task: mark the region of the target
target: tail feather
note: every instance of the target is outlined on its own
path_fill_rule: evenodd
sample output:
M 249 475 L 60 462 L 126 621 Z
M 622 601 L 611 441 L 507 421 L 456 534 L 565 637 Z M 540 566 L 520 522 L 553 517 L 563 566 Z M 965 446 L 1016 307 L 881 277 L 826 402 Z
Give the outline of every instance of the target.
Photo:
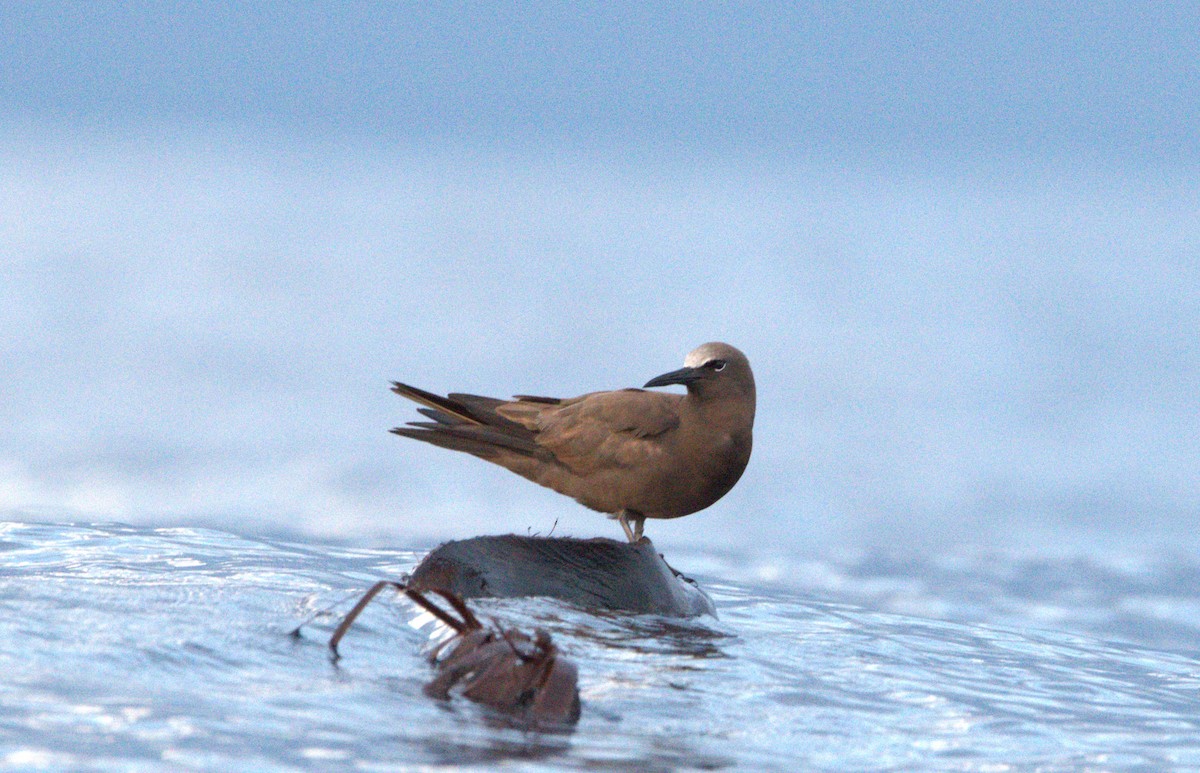
M 486 458 L 492 458 L 504 451 L 515 452 L 525 456 L 542 457 L 547 455 L 545 450 L 532 441 L 489 428 L 469 426 L 451 426 L 430 422 L 412 422 L 405 426 L 392 429 L 394 434 L 419 440 L 449 449 L 462 451 Z
M 419 413 L 431 419 L 441 425 L 454 425 L 456 422 L 456 418 L 439 410 L 421 407 L 417 409 Z
M 400 382 L 393 382 L 393 392 L 423 405 L 417 411 L 433 421 L 409 422 L 406 426 L 393 429 L 393 433 L 454 450 L 462 451 L 485 458 L 492 458 L 505 451 L 541 458 L 548 455 L 547 451 L 536 443 L 535 434 L 525 427 L 499 414 L 495 409 L 507 402 L 495 398 L 459 393 L 453 393 L 443 397 Z
M 400 382 L 393 382 L 393 392 L 436 411 L 455 417 L 462 421 L 474 424 L 480 424 L 485 423 L 471 413 L 468 407 L 450 398 L 440 396 Z

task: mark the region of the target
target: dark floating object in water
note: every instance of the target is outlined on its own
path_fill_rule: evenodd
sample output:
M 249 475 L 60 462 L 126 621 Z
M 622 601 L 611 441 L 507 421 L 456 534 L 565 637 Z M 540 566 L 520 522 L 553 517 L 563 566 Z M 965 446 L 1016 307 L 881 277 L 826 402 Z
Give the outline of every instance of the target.
M 647 538 L 633 544 L 604 538 L 584 539 L 505 535 L 485 536 L 444 543 L 427 555 L 411 574 L 407 587 L 421 591 L 444 590 L 463 598 L 548 596 L 591 609 L 604 609 L 679 617 L 693 617 L 705 614 L 716 615 L 712 600 L 692 581 L 669 567 Z
M 487 628 L 477 619 L 460 597 L 442 589 L 430 590 L 444 598 L 459 617 L 433 603 L 424 593 L 398 582 L 380 581 L 368 590 L 341 622 L 330 639 L 329 646 L 336 658 L 338 644 L 361 612 L 379 592 L 388 587 L 395 587 L 455 632 L 452 637 L 436 646 L 430 654 L 430 660 L 438 673 L 423 689 L 429 697 L 448 700 L 452 688 L 462 682 L 462 695 L 468 699 L 509 714 L 525 726 L 540 729 L 566 728 L 576 723 L 580 715 L 577 667 L 559 654 L 548 633 L 537 628 L 532 637 L 515 629 Z
M 431 551 L 404 582 L 380 581 L 370 588 L 346 615 L 330 637 L 329 646 L 336 660 L 340 641 L 363 610 L 384 588 L 396 588 L 451 629 L 454 635 L 434 648 L 429 658 L 437 673 L 423 690 L 429 696 L 445 700 L 459 684 L 464 697 L 510 715 L 523 726 L 540 730 L 567 729 L 579 720 L 578 667 L 560 655 L 547 632 L 536 628 L 533 635 L 498 625 L 485 627 L 466 605 L 465 598 L 546 596 L 588 608 L 682 617 L 716 613 L 711 599 L 692 581 L 669 567 L 647 538 L 631 544 L 603 538 L 583 539 L 507 535 L 479 537 L 446 543 Z M 452 609 L 446 610 L 428 598 L 433 593 L 443 598 Z

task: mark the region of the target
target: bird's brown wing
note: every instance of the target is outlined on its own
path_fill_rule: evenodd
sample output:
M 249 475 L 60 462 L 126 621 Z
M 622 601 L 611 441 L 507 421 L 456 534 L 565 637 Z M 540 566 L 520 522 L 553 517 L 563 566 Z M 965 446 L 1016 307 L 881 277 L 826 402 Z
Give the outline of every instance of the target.
M 637 467 L 664 453 L 661 438 L 679 425 L 678 406 L 683 396 L 629 389 L 610 392 L 598 392 L 567 400 L 556 401 L 523 399 L 495 407 L 497 413 L 532 432 L 536 444 L 550 452 L 556 460 L 577 475 L 586 475 L 607 469 Z

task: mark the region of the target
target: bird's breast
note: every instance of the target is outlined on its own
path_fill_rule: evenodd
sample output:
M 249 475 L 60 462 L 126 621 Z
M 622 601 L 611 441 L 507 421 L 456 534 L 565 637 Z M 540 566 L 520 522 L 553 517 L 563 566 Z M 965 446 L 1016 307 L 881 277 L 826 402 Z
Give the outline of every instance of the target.
M 690 514 L 707 508 L 726 494 L 737 482 L 747 465 L 750 451 L 750 438 L 733 432 L 710 430 L 699 436 L 681 437 L 679 444 L 669 456 L 675 461 L 661 470 L 661 475 L 645 490 L 643 508 L 634 507 L 650 517 L 672 518 Z

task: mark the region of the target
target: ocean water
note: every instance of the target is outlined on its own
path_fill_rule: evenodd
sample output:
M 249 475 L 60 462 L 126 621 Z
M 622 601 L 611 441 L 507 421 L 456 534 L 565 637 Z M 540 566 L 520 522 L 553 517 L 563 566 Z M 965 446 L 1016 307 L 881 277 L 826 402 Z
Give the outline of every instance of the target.
M 398 597 L 381 596 L 342 642 L 342 660 L 331 663 L 325 644 L 337 615 L 318 615 L 297 640 L 288 631 L 323 609 L 345 611 L 351 598 L 378 579 L 399 578 L 428 547 L 371 548 L 247 537 L 210 529 L 93 524 L 5 522 L 0 531 L 0 770 L 392 770 L 505 765 L 513 769 L 1042 770 L 1171 770 L 1200 768 L 1200 564 L 1185 559 L 1150 561 L 1118 556 L 962 554 L 934 561 L 878 553 L 789 562 L 732 552 L 678 551 L 666 557 L 711 593 L 720 614 L 687 621 L 591 612 L 546 599 L 477 601 L 475 611 L 520 628 L 544 627 L 579 668 L 583 713 L 574 733 L 523 731 L 461 698 L 434 702 L 420 692 L 431 671 L 422 654 L 430 631 L 409 626 L 416 609 Z
M 417 147 L 275 134 L 18 131 L 0 136 L 0 384 L 0 605 L 0 759 L 9 769 L 382 769 L 455 764 L 650 768 L 1155 770 L 1199 768 L 1200 498 L 1200 293 L 1200 180 L 1192 169 L 1005 162 L 902 168 L 831 158 L 656 154 L 627 149 Z M 477 460 L 402 441 L 386 431 L 417 414 L 387 389 L 393 378 L 438 391 L 567 395 L 646 383 L 704 340 L 728 340 L 749 354 L 759 384 L 754 456 L 739 485 L 710 510 L 647 530 L 669 561 L 712 593 L 720 617 L 686 622 L 587 613 L 548 601 L 480 603 L 481 610 L 515 627 L 544 626 L 580 667 L 584 717 L 571 735 L 522 734 L 461 700 L 439 705 L 419 693 L 430 672 L 406 602 L 382 599 L 352 632 L 335 667 L 323 648 L 334 619 L 319 617 L 298 641 L 285 635 L 300 621 L 410 567 L 438 541 L 491 533 L 620 534 L 593 512 Z

